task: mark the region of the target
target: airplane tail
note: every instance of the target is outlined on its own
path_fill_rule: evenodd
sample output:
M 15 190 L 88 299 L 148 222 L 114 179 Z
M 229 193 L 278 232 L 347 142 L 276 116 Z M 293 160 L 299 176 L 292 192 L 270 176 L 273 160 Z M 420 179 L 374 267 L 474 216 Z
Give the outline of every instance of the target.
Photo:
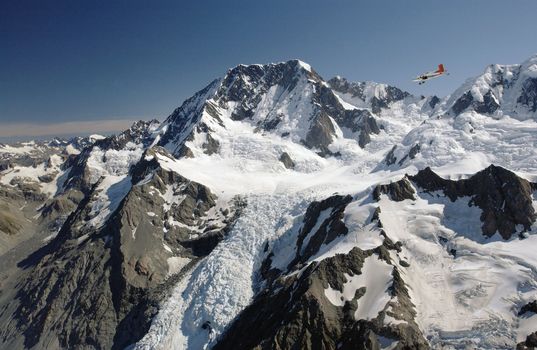
M 438 66 L 438 70 L 435 72 L 439 73 L 443 73 L 445 71 L 444 66 L 443 64 L 439 64 Z

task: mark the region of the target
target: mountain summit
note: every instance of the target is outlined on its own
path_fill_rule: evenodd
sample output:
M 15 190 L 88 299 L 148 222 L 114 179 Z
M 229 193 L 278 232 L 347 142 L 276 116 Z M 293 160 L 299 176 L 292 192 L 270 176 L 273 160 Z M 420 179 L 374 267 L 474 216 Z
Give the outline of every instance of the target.
M 458 115 L 465 111 L 473 111 L 498 118 L 506 115 L 518 120 L 537 119 L 537 54 L 521 64 L 509 65 L 502 65 L 494 64 L 487 67 L 482 75 L 468 80 L 465 84 L 455 91 L 446 102 L 442 109 L 447 111 L 454 115 Z

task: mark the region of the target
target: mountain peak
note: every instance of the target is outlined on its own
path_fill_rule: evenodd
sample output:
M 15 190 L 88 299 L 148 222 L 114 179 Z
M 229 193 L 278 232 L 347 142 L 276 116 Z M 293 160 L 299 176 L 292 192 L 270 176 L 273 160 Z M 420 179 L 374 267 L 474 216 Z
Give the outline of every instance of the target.
M 298 59 L 291 59 L 291 60 L 265 64 L 240 64 L 228 70 L 227 75 L 246 74 L 256 72 L 266 72 L 275 69 L 283 69 L 296 72 L 301 71 L 305 71 L 310 73 L 314 72 L 310 64 Z
M 520 120 L 537 119 L 537 54 L 522 63 L 509 65 L 493 64 L 486 66 L 483 73 L 476 77 L 469 79 L 449 97 L 439 110 L 439 113 L 447 113 L 457 116 L 464 112 L 473 111 L 481 114 L 498 118 L 505 116 Z

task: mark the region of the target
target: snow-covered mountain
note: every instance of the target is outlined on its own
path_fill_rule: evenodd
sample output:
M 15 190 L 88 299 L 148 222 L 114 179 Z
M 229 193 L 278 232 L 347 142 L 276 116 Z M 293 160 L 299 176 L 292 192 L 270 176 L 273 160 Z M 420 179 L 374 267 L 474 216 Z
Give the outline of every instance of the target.
M 463 112 L 471 110 L 481 114 L 499 118 L 505 115 L 520 121 L 537 118 L 537 56 L 534 56 L 521 64 L 507 65 L 492 64 L 488 66 L 483 74 L 477 77 L 470 79 L 452 94 L 439 109 L 439 112 L 448 112 L 453 115 L 458 115 Z
M 372 82 L 350 82 L 339 76 L 326 81 L 307 64 L 298 60 L 266 65 L 239 65 L 192 96 L 163 121 L 138 122 L 122 133 L 109 137 L 0 146 L 0 232 L 2 240 L 0 283 L 0 345 L 7 348 L 250 349 L 254 348 L 391 349 L 461 348 L 506 349 L 537 345 L 537 264 L 536 251 L 537 125 L 535 120 L 537 55 L 520 65 L 492 66 L 445 98 L 414 96 L 395 87 Z

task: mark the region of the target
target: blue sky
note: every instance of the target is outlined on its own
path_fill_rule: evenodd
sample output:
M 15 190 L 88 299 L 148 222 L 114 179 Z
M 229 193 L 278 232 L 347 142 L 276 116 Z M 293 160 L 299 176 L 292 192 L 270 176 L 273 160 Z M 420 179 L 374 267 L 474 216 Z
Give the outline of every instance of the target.
M 307 62 L 326 79 L 338 74 L 355 81 L 368 80 L 389 83 L 416 94 L 448 95 L 467 78 L 479 74 L 489 63 L 520 63 L 537 52 L 535 17 L 537 2 L 533 0 L 507 1 L 486 0 L 424 1 L 330 1 L 322 0 L 251 1 L 9 1 L 3 0 L 0 9 L 0 130 L 7 125 L 52 125 L 78 121 L 91 122 L 156 118 L 163 119 L 186 98 L 239 63 L 266 63 L 298 58 Z M 433 67 L 443 62 L 452 75 L 418 86 L 410 81 L 416 75 Z

